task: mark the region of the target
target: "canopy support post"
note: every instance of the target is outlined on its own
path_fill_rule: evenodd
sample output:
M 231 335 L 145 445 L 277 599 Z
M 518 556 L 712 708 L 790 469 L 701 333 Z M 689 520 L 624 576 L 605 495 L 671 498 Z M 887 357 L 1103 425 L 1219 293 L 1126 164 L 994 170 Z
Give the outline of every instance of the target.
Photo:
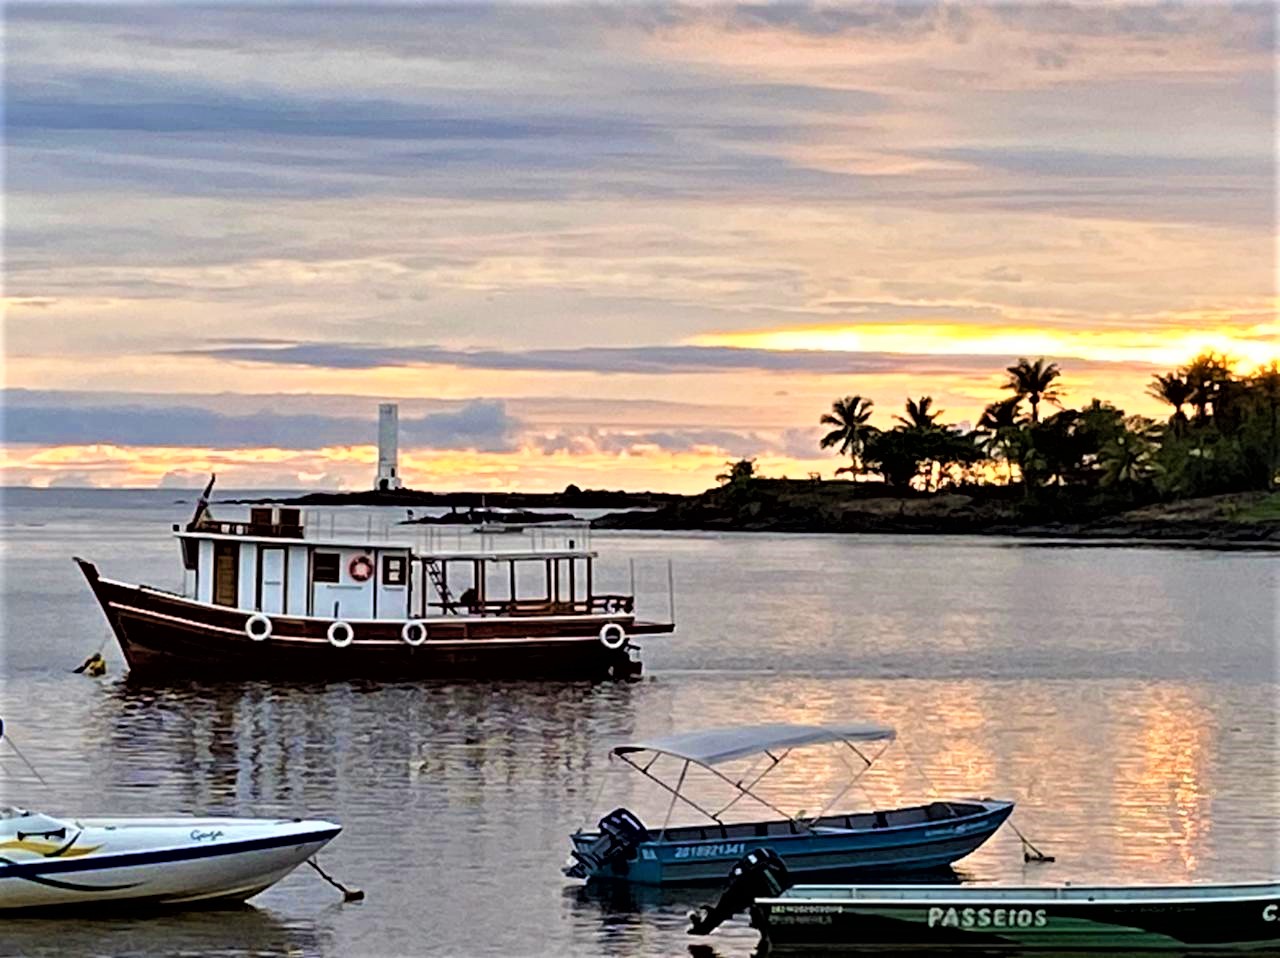
M 669 557 L 667 561 L 668 583 L 669 613 L 669 622 L 675 624 L 674 578 L 672 561 Z
M 719 824 L 719 820 L 710 812 L 678 791 L 656 776 L 650 773 L 648 769 L 656 759 L 658 755 L 647 765 L 643 767 L 631 761 L 623 754 L 614 753 L 623 761 L 676 797 L 696 810 Z
M 767 775 L 790 754 L 791 749 L 787 749 L 779 757 L 766 750 L 764 753 L 772 762 L 746 786 L 738 785 L 739 793 L 721 809 L 717 812 L 717 816 L 722 815 L 745 795 L 755 796 L 750 790 L 756 787 L 763 778 Z M 748 770 L 747 775 L 751 775 L 751 770 Z
M 670 802 L 666 813 L 661 831 L 661 837 L 665 839 L 667 830 L 676 800 L 680 797 L 680 791 L 685 780 L 690 763 L 690 760 L 685 760 L 681 773 L 675 788 L 672 793 L 672 798 Z

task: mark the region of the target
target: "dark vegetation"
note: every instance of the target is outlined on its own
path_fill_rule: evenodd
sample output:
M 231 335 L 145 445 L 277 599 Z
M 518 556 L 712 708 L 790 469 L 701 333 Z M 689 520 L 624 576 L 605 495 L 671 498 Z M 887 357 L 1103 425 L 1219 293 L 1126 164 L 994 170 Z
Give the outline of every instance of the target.
M 1208 352 L 1179 370 L 1154 377 L 1148 391 L 1171 408 L 1165 422 L 1131 414 L 1096 398 L 1080 409 L 1062 407 L 1057 364 L 1023 359 L 1008 369 L 1007 396 L 991 403 L 971 430 L 947 424 L 929 396 L 908 400 L 894 427 L 883 430 L 869 424 L 874 402 L 856 394 L 836 400 L 820 422 L 829 429 L 819 443 L 850 460 L 836 471 L 857 481 L 767 479 L 756 475 L 753 459 L 730 464 L 718 488 L 649 513 L 608 516 L 598 524 L 622 527 L 1047 534 L 1225 541 L 1280 541 L 1280 494 L 1275 493 L 1280 457 L 1280 370 L 1275 363 L 1251 375 L 1237 375 L 1228 359 Z

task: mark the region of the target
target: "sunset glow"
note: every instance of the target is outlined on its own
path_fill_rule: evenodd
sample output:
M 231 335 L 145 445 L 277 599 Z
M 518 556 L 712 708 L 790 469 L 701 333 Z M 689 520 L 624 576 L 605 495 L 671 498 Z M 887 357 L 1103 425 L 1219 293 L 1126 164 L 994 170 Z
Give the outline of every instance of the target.
M 781 350 L 822 350 L 848 352 L 887 352 L 931 356 L 964 355 L 1069 357 L 1103 362 L 1146 363 L 1171 369 L 1185 364 L 1207 350 L 1234 358 L 1243 373 L 1280 360 L 1280 321 L 1238 328 L 1220 326 L 1224 318 L 1206 314 L 1195 326 L 1189 317 L 1180 317 L 1180 325 L 1157 330 L 1059 330 L 1029 327 L 991 328 L 958 324 L 865 324 L 704 335 L 694 339 L 695 344 Z
M 234 486 L 365 488 L 370 482 L 376 403 L 401 402 L 404 476 L 416 488 L 709 487 L 728 460 L 755 456 L 766 475 L 831 475 L 841 460 L 818 449 L 819 417 L 842 395 L 872 397 L 875 425 L 889 425 L 907 397 L 931 396 L 951 424 L 972 424 L 1003 393 L 1004 368 L 1025 356 L 1059 364 L 1064 402 L 1103 399 L 1158 420 L 1170 412 L 1146 392 L 1152 378 L 1212 349 L 1247 371 L 1280 359 L 1276 288 L 1274 19 L 1267 6 L 1182 5 L 663 5 L 322 8 L 13 5 L 6 19 L 5 483 L 194 486 L 215 467 Z

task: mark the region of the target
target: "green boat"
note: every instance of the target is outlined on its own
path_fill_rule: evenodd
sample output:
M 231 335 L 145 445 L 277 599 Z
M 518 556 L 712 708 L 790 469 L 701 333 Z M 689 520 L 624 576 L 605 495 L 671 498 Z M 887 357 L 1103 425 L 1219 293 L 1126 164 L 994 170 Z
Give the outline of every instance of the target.
M 718 903 L 690 914 L 692 934 L 705 934 L 745 907 L 749 907 L 752 926 L 760 930 L 767 954 L 843 952 L 949 953 L 954 951 L 1003 952 L 1108 953 L 1172 952 L 1195 955 L 1228 952 L 1280 955 L 1280 882 L 1222 884 L 1021 886 L 864 884 L 792 885 L 785 862 L 767 848 L 738 862 Z

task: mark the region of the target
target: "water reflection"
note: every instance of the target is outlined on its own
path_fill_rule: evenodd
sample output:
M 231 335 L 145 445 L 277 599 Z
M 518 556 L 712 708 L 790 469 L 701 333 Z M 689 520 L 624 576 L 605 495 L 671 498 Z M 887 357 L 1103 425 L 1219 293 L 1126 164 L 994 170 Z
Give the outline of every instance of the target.
M 162 910 L 113 914 L 107 910 L 96 910 L 67 921 L 36 915 L 4 917 L 4 951 L 12 955 L 118 955 L 152 951 L 154 943 L 163 942 L 164 953 L 200 955 L 215 958 L 247 955 L 312 955 L 332 952 L 332 938 L 323 921 L 283 921 L 268 910 L 245 905 L 236 907 L 182 911 Z
M 1058 862 L 1025 866 L 1016 838 L 1005 830 L 960 864 L 957 879 L 985 882 L 1144 882 L 1267 878 L 1276 868 L 1275 720 L 1271 686 L 1210 683 L 856 679 L 816 676 L 701 673 L 625 685 L 517 684 L 140 686 L 57 675 L 6 685 L 1 691 L 10 730 L 53 786 L 47 793 L 0 782 L 12 800 L 58 812 L 114 814 L 304 814 L 334 817 L 346 830 L 320 857 L 329 871 L 369 895 L 360 906 L 338 906 L 333 891 L 308 873 L 296 874 L 255 900 L 267 918 L 228 918 L 237 938 L 263 937 L 262 953 L 393 955 L 430 951 L 447 954 L 678 954 L 688 950 L 685 916 L 707 893 L 568 885 L 560 874 L 570 830 L 597 817 L 609 746 L 689 728 L 742 721 L 845 721 L 861 717 L 896 725 L 904 738 L 877 765 L 866 796 L 848 795 L 854 806 L 918 798 L 929 782 L 946 795 L 988 794 L 1019 799 L 1015 822 Z M 198 915 L 110 927 L 131 943 L 98 951 L 215 953 L 230 946 Z M 825 758 L 797 765 L 777 782 L 796 808 L 838 789 L 848 771 L 837 761 Z M 648 794 L 640 775 L 610 775 L 604 805 L 624 804 L 660 822 L 670 796 Z M 722 929 L 710 946 L 721 956 L 750 955 L 759 936 L 742 919 Z M 38 926 L 24 926 L 17 953 L 65 953 L 60 940 L 41 947 Z
M 158 789 L 179 797 L 183 808 L 240 813 L 306 802 L 310 808 L 338 808 L 352 790 L 405 799 L 415 790 L 440 789 L 446 803 L 475 804 L 485 790 L 555 781 L 556 787 L 578 791 L 592 786 L 601 756 L 594 746 L 601 734 L 627 738 L 632 732 L 633 685 L 436 683 L 385 685 L 362 683 L 294 684 L 138 685 L 127 681 L 116 683 L 88 716 L 88 736 L 101 745 L 90 754 L 111 786 L 126 790 Z

